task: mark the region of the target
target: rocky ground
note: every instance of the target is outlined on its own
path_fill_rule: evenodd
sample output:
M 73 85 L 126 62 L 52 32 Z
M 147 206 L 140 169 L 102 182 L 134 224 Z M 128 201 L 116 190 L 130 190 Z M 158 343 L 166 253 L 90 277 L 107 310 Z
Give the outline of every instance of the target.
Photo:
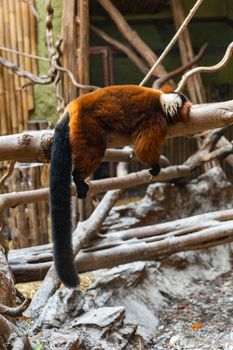
M 25 323 L 24 332 L 28 334 L 36 350 L 190 350 L 233 350 L 233 291 L 232 246 L 226 245 L 195 252 L 182 252 L 174 255 L 162 262 L 140 262 L 123 265 L 107 270 L 100 270 L 91 273 L 90 282 L 84 291 L 64 289 L 58 290 L 49 300 L 39 315 Z M 129 205 L 114 209 L 105 224 L 104 231 L 125 229 L 197 214 L 232 207 L 233 186 L 225 179 L 222 169 L 216 168 L 185 185 L 163 184 L 150 185 L 146 196 L 137 206 Z
M 208 252 L 190 252 L 178 254 L 164 264 L 140 262 L 117 267 L 109 270 L 96 272 L 92 277 L 94 280 L 85 292 L 64 288 L 56 292 L 39 316 L 29 325 L 29 335 L 36 348 L 42 350 L 125 350 L 233 350 L 233 289 L 231 265 L 231 246 L 226 246 L 211 248 Z
M 220 276 L 211 282 L 196 280 L 197 286 L 196 290 L 186 297 L 180 299 L 178 298 L 173 300 L 169 307 L 162 310 L 159 315 L 159 325 L 156 333 L 154 346 L 150 349 L 163 350 L 167 349 L 188 350 L 233 350 L 233 271 Z

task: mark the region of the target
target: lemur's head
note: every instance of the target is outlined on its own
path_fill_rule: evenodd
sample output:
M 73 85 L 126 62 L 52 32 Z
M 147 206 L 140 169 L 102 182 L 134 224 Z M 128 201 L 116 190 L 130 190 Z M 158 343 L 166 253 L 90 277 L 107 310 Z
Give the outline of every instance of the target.
M 160 101 L 163 109 L 167 117 L 170 122 L 176 121 L 181 119 L 185 122 L 188 118 L 188 116 L 191 106 L 191 104 L 183 94 L 175 92 L 170 92 L 172 93 L 162 93 L 160 97 Z

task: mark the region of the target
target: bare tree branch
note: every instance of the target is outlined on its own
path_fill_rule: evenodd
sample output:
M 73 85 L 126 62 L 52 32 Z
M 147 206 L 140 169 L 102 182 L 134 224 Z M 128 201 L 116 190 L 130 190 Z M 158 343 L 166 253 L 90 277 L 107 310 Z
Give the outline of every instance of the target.
M 205 52 L 208 45 L 206 42 L 200 49 L 197 55 L 188 63 L 174 70 L 163 76 L 162 76 L 155 80 L 152 87 L 155 89 L 159 89 L 165 82 L 181 74 L 194 65 L 202 58 Z
M 92 25 L 90 27 L 92 31 L 93 31 L 100 37 L 108 43 L 117 49 L 125 53 L 129 58 L 139 69 L 143 74 L 146 74 L 147 73 L 149 69 L 147 66 L 139 56 L 129 47 L 123 44 L 119 41 L 113 38 L 103 31 Z
M 32 299 L 28 298 L 26 299 L 25 299 L 23 303 L 20 305 L 14 308 L 5 305 L 1 305 L 0 303 L 0 314 L 5 316 L 16 317 L 22 316 L 23 312 L 27 309 Z
M 22 69 L 12 62 L 0 56 L 0 64 L 1 64 L 5 67 L 12 70 L 13 72 L 22 77 L 24 77 L 30 79 L 31 82 L 35 84 L 49 84 L 51 83 L 53 78 L 50 75 L 46 76 L 42 76 L 40 77 L 36 76 L 29 72 Z
M 14 168 L 16 161 L 11 161 L 6 172 L 0 179 L 0 190 L 2 194 L 4 191 L 4 186 L 5 182 L 11 175 L 14 169 Z
M 191 176 L 191 171 L 202 163 L 214 158 L 215 157 L 223 158 L 233 153 L 233 148 L 223 147 L 221 149 L 213 151 L 209 153 L 205 150 L 199 151 L 188 159 L 183 165 L 169 166 L 161 170 L 159 174 L 155 177 L 151 176 L 148 170 L 144 170 L 126 175 L 122 177 L 117 177 L 99 180 L 89 181 L 90 194 L 101 193 L 112 190 L 131 188 L 139 185 L 157 182 L 168 181 Z M 47 188 L 34 190 L 9 193 L 0 195 L 0 215 L 4 209 L 10 207 L 14 207 L 20 204 L 24 204 L 48 200 L 49 196 L 49 189 Z M 72 189 L 72 195 L 76 195 L 76 188 L 73 184 Z
M 60 63 L 60 59 L 61 53 L 59 49 L 61 38 L 55 45 L 53 38 L 53 27 L 52 23 L 53 15 L 52 0 L 47 0 L 46 4 L 47 8 L 47 12 L 46 31 L 47 44 L 49 51 L 50 55 L 49 59 L 38 57 L 39 56 L 30 55 L 16 51 L 13 52 L 19 54 L 33 58 L 47 60 L 50 62 L 50 67 L 48 75 L 39 77 L 34 75 L 30 72 L 26 71 L 22 69 L 12 62 L 0 56 L 0 64 L 7 68 L 12 70 L 16 74 L 22 77 L 28 78 L 31 81 L 20 88 L 24 88 L 30 85 L 39 84 L 49 84 L 54 82 L 55 87 L 55 91 L 58 102 L 58 106 L 59 112 L 63 113 L 64 106 L 64 102 L 59 90 L 60 73 L 64 73 L 68 75 L 71 81 L 74 86 L 88 90 L 95 90 L 100 88 L 96 86 L 79 84 L 75 79 L 73 74 L 67 69 L 61 67 Z M 2 48 L 3 50 L 12 52 L 12 50 L 8 48 Z M 33 3 L 29 0 L 25 0 L 29 5 Z
M 16 54 L 17 55 L 25 56 L 26 57 L 39 60 L 46 61 L 49 63 L 50 61 L 50 59 L 45 57 L 35 55 L 27 53 L 17 50 L 1 46 L 0 47 L 0 51 L 4 51 Z
M 119 11 L 113 4 L 111 1 L 107 0 L 98 0 L 101 5 L 108 13 L 112 19 L 115 23 L 119 31 L 127 40 L 134 48 L 145 60 L 149 65 L 153 64 L 157 58 L 155 54 L 150 48 L 140 37 L 134 30 L 130 27 L 125 19 Z M 158 64 L 157 71 L 154 73 L 160 75 L 166 74 L 166 71 L 164 67 Z
M 227 49 L 224 56 L 220 62 L 212 66 L 208 67 L 196 67 L 191 70 L 183 75 L 183 76 L 175 91 L 178 92 L 182 90 L 188 78 L 194 75 L 195 74 L 203 72 L 207 73 L 219 71 L 221 69 L 228 63 L 233 53 L 233 42 L 231 42 L 227 48 Z
M 163 60 L 174 45 L 176 42 L 181 33 L 186 29 L 186 27 L 204 0 L 197 0 L 195 4 L 188 15 L 185 19 L 181 26 L 172 39 L 166 47 L 163 52 L 154 64 L 150 70 L 144 78 L 139 85 L 141 86 L 144 85 L 158 66 Z

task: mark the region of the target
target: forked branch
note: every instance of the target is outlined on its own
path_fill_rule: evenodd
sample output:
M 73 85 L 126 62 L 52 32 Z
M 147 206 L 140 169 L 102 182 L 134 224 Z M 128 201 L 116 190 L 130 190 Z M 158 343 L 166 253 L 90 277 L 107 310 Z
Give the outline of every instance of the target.
M 177 92 L 181 91 L 189 78 L 195 74 L 204 72 L 206 73 L 210 73 L 218 71 L 224 67 L 225 66 L 226 66 L 229 61 L 230 60 L 233 53 L 233 42 L 231 42 L 227 48 L 227 49 L 224 56 L 220 62 L 212 66 L 207 67 L 203 66 L 199 67 L 196 67 L 192 69 L 183 75 L 183 76 L 175 91 Z

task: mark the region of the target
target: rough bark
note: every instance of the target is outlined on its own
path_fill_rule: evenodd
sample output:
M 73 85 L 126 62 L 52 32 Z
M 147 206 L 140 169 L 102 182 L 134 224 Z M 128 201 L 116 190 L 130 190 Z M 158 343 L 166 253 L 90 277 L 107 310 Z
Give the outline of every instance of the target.
M 52 143 L 53 131 L 45 130 L 43 131 L 32 131 L 19 134 L 3 136 L 0 137 L 0 161 L 8 160 L 14 160 L 26 162 L 48 162 L 50 157 L 50 150 Z M 230 125 L 233 123 L 233 100 L 224 102 L 199 105 L 193 105 L 192 110 L 191 108 L 189 121 L 185 123 L 180 122 L 169 126 L 168 131 L 167 138 L 171 138 L 179 136 L 192 136 L 210 129 L 218 128 Z M 108 147 L 116 148 L 131 144 L 131 139 L 127 137 L 121 137 L 118 135 L 110 134 L 108 138 Z
M 29 341 L 27 337 L 21 334 L 19 334 L 19 332 L 16 326 L 11 322 L 5 318 L 1 315 L 0 316 L 0 346 L 2 350 L 12 349 L 13 350 L 32 350 L 32 348 Z
M 75 243 L 76 247 L 84 245 L 82 240 L 86 241 L 85 248 L 77 257 L 77 264 L 80 272 L 85 272 L 89 270 L 117 265 L 122 263 L 136 260 L 159 259 L 167 254 L 172 254 L 178 250 L 189 250 L 203 248 L 216 245 L 233 240 L 232 232 L 233 212 L 232 208 L 233 189 L 220 168 L 215 168 L 191 182 L 181 186 L 172 184 L 160 184 L 150 185 L 144 198 L 136 206 L 131 204 L 124 206 L 115 207 L 103 226 L 102 233 L 108 231 L 107 235 L 102 235 L 93 240 L 85 238 L 85 229 L 89 230 L 85 222 L 79 224 L 74 239 L 80 243 Z M 40 278 L 41 270 L 45 273 L 52 262 L 52 256 L 51 245 L 29 248 L 18 251 L 10 252 L 9 259 L 17 280 L 36 278 Z M 89 223 L 95 232 L 99 232 L 98 217 L 96 214 Z M 174 219 L 178 218 L 182 219 L 158 224 L 169 219 Z M 210 213 L 196 215 L 206 210 Z M 215 209 L 227 209 L 229 210 L 214 211 Z
M 112 234 L 105 240 L 98 244 L 93 243 L 91 247 L 86 247 L 76 258 L 76 262 L 79 272 L 85 272 L 105 268 L 110 268 L 122 264 L 138 261 L 156 260 L 158 261 L 178 252 L 202 249 L 213 247 L 217 245 L 228 243 L 233 241 L 233 215 L 225 211 L 220 215 L 224 216 L 229 215 L 231 220 L 222 221 L 222 217 L 220 217 L 221 222 L 217 220 L 218 214 L 216 212 L 213 220 L 208 214 L 204 214 L 191 218 L 191 220 L 182 219 L 172 222 L 167 225 L 163 224 L 146 227 L 137 228 L 127 231 L 120 231 L 116 234 Z M 27 279 L 33 267 L 32 259 L 33 254 L 23 258 L 30 263 L 22 263 L 22 259 L 19 258 L 18 267 L 15 258 L 12 267 L 17 277 Z M 39 270 L 40 264 L 34 266 L 38 271 L 34 271 L 35 277 L 39 277 Z M 201 220 L 205 220 L 205 224 L 200 224 Z M 179 229 L 175 229 L 178 225 Z M 36 259 L 40 258 L 40 254 Z
M 7 260 L 6 253 L 3 247 L 1 245 L 0 250 L 0 282 L 1 280 L 0 287 L 0 304 L 10 307 L 14 307 L 16 302 L 16 292 L 14 284 L 14 277 L 13 275 L 10 267 Z

